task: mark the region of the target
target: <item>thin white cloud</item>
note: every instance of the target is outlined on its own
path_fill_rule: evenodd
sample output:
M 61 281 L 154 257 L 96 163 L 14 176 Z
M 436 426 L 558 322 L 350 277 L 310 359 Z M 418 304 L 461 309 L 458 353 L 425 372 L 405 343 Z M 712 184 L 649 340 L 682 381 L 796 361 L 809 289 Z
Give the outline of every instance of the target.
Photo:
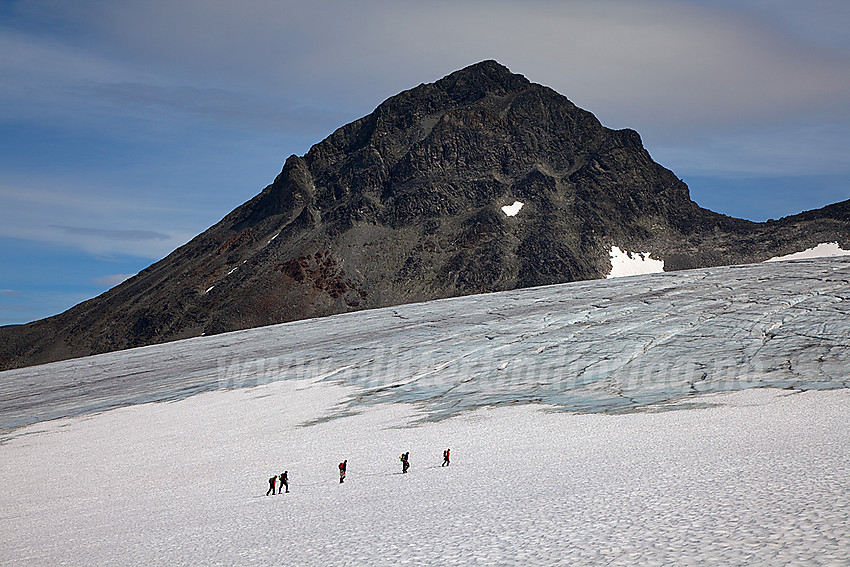
M 153 231 L 143 230 L 120 230 L 85 227 L 74 227 L 59 225 L 51 225 L 51 228 L 57 228 L 69 235 L 82 236 L 101 238 L 109 240 L 130 241 L 161 240 L 170 240 L 170 236 L 166 234 Z
M 235 84 L 244 100 L 263 99 L 263 93 L 272 93 L 284 108 L 308 103 L 319 108 L 340 107 L 367 111 L 385 97 L 479 60 L 494 58 L 534 80 L 549 84 L 611 125 L 670 130 L 776 118 L 784 113 L 831 107 L 850 114 L 850 58 L 846 52 L 831 50 L 759 14 L 771 12 L 757 2 L 715 6 L 711 3 L 655 0 L 487 2 L 314 2 L 306 3 L 267 1 L 210 3 L 202 0 L 176 2 L 110 2 L 96 6 L 97 18 L 87 3 L 48 3 L 49 8 L 88 34 L 74 46 L 79 53 L 69 66 L 46 65 L 47 73 L 60 73 L 65 83 L 81 73 L 105 92 L 136 84 L 143 98 L 161 98 L 161 92 L 144 94 L 145 89 L 198 89 L 211 111 L 229 112 L 234 105 L 215 88 L 230 92 Z M 98 72 L 103 57 L 110 57 L 105 72 Z M 183 112 L 198 112 L 189 105 L 183 105 Z M 810 9 L 832 3 L 822 0 Z
M 179 222 L 179 212 L 141 203 L 134 198 L 117 195 L 105 195 L 66 187 L 64 191 L 56 191 L 40 188 L 57 184 L 48 177 L 11 185 L 0 184 L 0 236 L 44 242 L 80 249 L 96 255 L 122 254 L 155 259 L 161 258 L 193 237 L 194 233 L 184 227 L 166 228 L 164 224 Z M 66 223 L 70 220 L 82 226 L 70 226 Z M 130 228 L 114 228 L 123 224 Z
M 133 82 L 93 82 L 68 88 L 66 92 L 72 96 L 87 100 L 97 100 L 102 107 L 114 113 L 135 114 L 141 117 L 154 115 L 160 120 L 190 120 L 195 123 L 204 122 L 255 130 L 265 130 L 290 133 L 297 132 L 314 133 L 317 127 L 334 128 L 351 117 L 332 109 L 301 105 L 293 106 L 283 101 L 273 101 L 263 93 L 186 85 L 167 85 Z
M 110 288 L 116 286 L 137 274 L 134 273 L 132 274 L 112 274 L 92 279 L 92 282 L 99 287 Z
M 16 296 L 20 294 L 18 291 L 10 289 L 0 289 L 0 295 L 7 296 Z
M 92 111 L 98 105 L 96 100 L 86 100 L 69 96 L 69 86 L 88 83 L 106 83 L 119 81 L 138 74 L 122 66 L 120 62 L 112 61 L 108 54 L 100 54 L 84 50 L 78 46 L 39 35 L 26 35 L 0 27 L 0 73 L 5 78 L 0 84 L 0 117 L 12 120 L 29 118 L 49 121 L 61 120 L 81 123 L 91 119 Z
M 749 13 L 755 18 L 769 21 L 784 28 L 790 34 L 798 36 L 807 42 L 832 50 L 845 51 L 850 49 L 850 4 L 845 0 L 808 0 L 804 3 L 797 0 L 710 0 L 713 5 L 724 5 L 730 9 Z
M 850 145 L 850 120 L 845 123 L 831 124 L 821 123 L 795 124 L 791 123 L 775 125 L 757 130 L 747 129 L 727 131 L 723 134 L 711 133 L 690 142 L 672 145 L 656 144 L 652 152 L 652 157 L 681 175 L 708 175 L 720 177 L 765 177 L 850 174 L 846 148 Z
M 152 124 L 167 123 L 176 120 L 191 121 L 195 128 L 205 122 L 243 129 L 314 133 L 317 125 L 324 130 L 335 127 L 351 116 L 305 98 L 295 98 L 259 87 L 256 81 L 242 87 L 236 70 L 220 73 L 228 79 L 221 82 L 209 77 L 193 77 L 191 62 L 185 61 L 175 69 L 124 59 L 118 54 L 67 39 L 62 41 L 41 36 L 29 36 L 0 27 L 0 74 L 5 78 L 0 83 L 0 117 L 13 121 L 26 119 L 85 128 L 97 127 L 107 129 L 115 126 L 115 117 L 145 120 Z M 131 137 L 134 132 L 124 132 L 124 137 Z

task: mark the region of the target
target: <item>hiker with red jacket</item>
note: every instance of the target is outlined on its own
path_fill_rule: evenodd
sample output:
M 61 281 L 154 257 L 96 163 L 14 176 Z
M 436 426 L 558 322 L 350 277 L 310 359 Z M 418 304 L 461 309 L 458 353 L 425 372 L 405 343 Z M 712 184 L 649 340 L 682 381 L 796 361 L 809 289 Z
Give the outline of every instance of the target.
M 343 483 L 346 475 L 347 461 L 348 460 L 345 460 L 339 464 L 340 483 Z
M 450 465 L 450 449 L 446 449 L 443 453 L 443 459 L 444 459 L 442 464 L 441 467 Z
M 406 473 L 409 467 L 409 452 L 404 452 L 400 457 L 400 459 L 402 463 L 402 474 Z
M 275 494 L 277 476 L 272 476 L 269 480 L 269 488 L 266 494 L 267 497 L 270 493 L 273 495 Z

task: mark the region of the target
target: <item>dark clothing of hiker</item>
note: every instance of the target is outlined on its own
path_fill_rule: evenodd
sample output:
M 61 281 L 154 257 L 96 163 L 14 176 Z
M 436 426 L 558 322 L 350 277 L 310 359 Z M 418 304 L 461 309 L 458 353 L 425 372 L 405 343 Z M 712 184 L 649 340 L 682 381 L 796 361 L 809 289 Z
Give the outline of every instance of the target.
M 275 476 L 274 476 L 269 479 L 269 490 L 267 491 L 266 496 L 267 496 L 271 493 L 273 496 L 275 493 L 275 485 L 277 477 Z
M 279 477 L 280 481 L 280 487 L 282 490 L 285 486 L 285 492 L 289 493 L 288 486 L 288 471 L 283 472 Z M 283 491 L 279 489 L 278 494 L 279 494 Z
M 347 461 L 348 460 L 345 460 L 339 464 L 340 478 L 340 483 L 343 483 L 346 475 Z
M 402 463 L 402 474 L 406 473 L 409 467 L 409 452 L 408 452 L 401 454 L 400 459 Z
M 450 463 L 450 449 L 446 449 L 443 453 L 443 458 L 444 460 L 441 466 L 448 466 Z

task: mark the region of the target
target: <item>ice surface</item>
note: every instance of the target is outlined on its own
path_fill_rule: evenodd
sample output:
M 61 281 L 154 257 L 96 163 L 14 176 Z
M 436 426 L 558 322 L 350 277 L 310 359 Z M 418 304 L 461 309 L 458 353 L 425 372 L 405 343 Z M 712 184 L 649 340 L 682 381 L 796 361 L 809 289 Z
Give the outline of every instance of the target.
M 414 402 L 423 419 L 436 419 L 481 406 L 522 403 L 542 403 L 579 411 L 623 411 L 667 401 L 688 402 L 691 394 L 767 386 L 805 389 L 846 387 L 850 372 L 850 257 L 842 257 L 675 272 L 534 288 L 373 310 L 177 342 L 0 373 L 0 429 L 144 402 L 178 399 L 211 390 L 249 387 L 284 380 L 311 378 L 355 387 L 326 417 L 344 415 L 380 401 Z
M 705 409 L 621 414 L 568 414 L 543 406 L 486 408 L 411 427 L 423 412 L 410 404 L 378 404 L 334 421 L 320 419 L 356 393 L 355 387 L 294 379 L 240 390 L 210 392 L 176 402 L 132 406 L 90 416 L 57 420 L 20 428 L 20 435 L 0 446 L 0 565 L 371 565 L 843 565 L 850 554 L 850 451 L 850 390 L 802 392 L 761 389 L 696 397 Z M 268 476 L 289 471 L 291 493 L 265 497 Z M 346 458 L 350 467 L 345 485 L 337 482 L 336 463 Z M 397 455 L 409 450 L 412 470 L 402 476 Z M 442 449 L 452 448 L 452 465 L 440 468 Z
M 618 247 L 613 245 L 609 254 L 612 266 L 612 271 L 605 277 L 609 278 L 656 273 L 660 273 L 664 271 L 664 261 L 651 259 L 649 253 L 635 253 L 622 250 Z
M 822 243 L 812 248 L 799 252 L 766 260 L 768 262 L 792 260 L 809 258 L 828 257 L 845 256 L 850 255 L 850 251 L 842 249 L 836 241 L 831 243 Z

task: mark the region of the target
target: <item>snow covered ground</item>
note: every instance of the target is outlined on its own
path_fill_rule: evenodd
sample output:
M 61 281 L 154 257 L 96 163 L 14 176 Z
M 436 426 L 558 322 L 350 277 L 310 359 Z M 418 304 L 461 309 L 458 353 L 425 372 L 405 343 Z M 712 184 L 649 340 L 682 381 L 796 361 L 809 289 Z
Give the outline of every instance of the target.
M 501 209 L 505 215 L 511 217 L 516 216 L 524 205 L 525 204 L 519 201 L 514 201 L 514 203 L 510 205 L 506 205 L 501 207 Z
M 657 260 L 650 258 L 650 253 L 637 253 L 622 250 L 616 246 L 612 246 L 609 254 L 612 266 L 611 272 L 606 277 L 611 278 L 656 273 L 660 273 L 664 271 L 664 264 L 663 260 Z
M 0 447 L 0 534 L 0 564 L 7 565 L 557 565 L 753 565 L 845 565 L 850 552 L 850 390 L 802 392 L 766 389 L 700 396 L 704 409 L 607 414 L 570 414 L 545 406 L 497 407 L 467 412 L 439 422 L 415 423 L 421 412 L 403 403 L 371 405 L 359 413 L 327 421 L 321 418 L 352 394 L 353 387 L 293 380 L 244 389 L 206 393 L 176 402 L 132 406 L 90 416 L 57 420 L 27 427 Z M 266 497 L 268 476 L 289 471 L 291 493 Z M 345 485 L 338 484 L 336 464 L 347 458 L 350 470 Z M 409 450 L 412 471 L 402 476 L 397 455 Z M 450 446 L 453 464 L 441 469 L 441 451 Z
M 812 248 L 800 252 L 772 258 L 765 261 L 770 262 L 792 260 L 812 258 L 845 256 L 850 255 L 850 250 L 843 250 L 836 241 L 830 243 L 822 243 Z
M 783 564 L 845 565 L 850 553 L 850 312 L 850 257 L 656 274 L 515 291 L 375 310 L 191 340 L 0 373 L 0 565 L 251 564 L 326 565 Z M 292 493 L 265 497 L 268 476 L 288 470 Z M 410 450 L 412 472 L 401 476 L 398 454 Z M 349 478 L 340 486 L 335 465 L 347 458 Z M 440 468 L 442 450 L 452 448 L 452 466 Z

